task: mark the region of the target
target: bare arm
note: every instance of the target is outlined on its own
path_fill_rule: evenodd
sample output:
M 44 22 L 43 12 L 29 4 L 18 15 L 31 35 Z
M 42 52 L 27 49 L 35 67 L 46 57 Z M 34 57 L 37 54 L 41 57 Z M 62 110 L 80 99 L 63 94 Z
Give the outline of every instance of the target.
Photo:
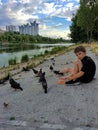
M 84 72 L 83 71 L 79 71 L 79 72 L 71 76 L 67 77 L 68 80 L 73 80 L 79 78 L 84 75 Z

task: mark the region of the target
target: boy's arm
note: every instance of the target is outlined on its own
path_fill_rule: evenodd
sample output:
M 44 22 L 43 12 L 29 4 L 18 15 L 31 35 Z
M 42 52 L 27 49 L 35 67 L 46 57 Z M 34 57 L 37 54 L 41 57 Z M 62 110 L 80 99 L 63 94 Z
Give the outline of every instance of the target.
M 71 76 L 67 77 L 68 80 L 73 80 L 79 78 L 84 75 L 85 72 L 81 71 L 79 71 L 79 72 Z

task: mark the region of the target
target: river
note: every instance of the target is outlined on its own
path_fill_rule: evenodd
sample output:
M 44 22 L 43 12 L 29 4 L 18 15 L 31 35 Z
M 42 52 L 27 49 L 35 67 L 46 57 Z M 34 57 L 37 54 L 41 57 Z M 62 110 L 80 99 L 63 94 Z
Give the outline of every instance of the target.
M 6 52 L 0 53 L 0 68 L 4 66 L 8 66 L 8 63 L 9 59 L 14 59 L 16 56 L 17 62 L 20 62 L 21 61 L 21 57 L 25 54 L 27 54 L 29 57 L 30 58 L 34 56 L 35 55 L 37 55 L 45 52 L 45 50 L 51 51 L 50 50 L 55 46 L 69 46 L 73 44 L 74 43 L 69 43 L 67 44 L 52 44 L 54 45 L 48 44 L 40 44 L 38 45 L 42 48 L 38 49 L 37 49 L 22 51 L 24 50 L 17 52 L 8 53 Z M 52 47 L 49 47 L 50 46 Z

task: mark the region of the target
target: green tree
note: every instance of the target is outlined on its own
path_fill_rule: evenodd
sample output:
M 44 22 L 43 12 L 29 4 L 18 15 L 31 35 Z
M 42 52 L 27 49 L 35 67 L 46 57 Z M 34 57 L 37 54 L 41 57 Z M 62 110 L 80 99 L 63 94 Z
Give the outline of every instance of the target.
M 83 0 L 84 4 L 87 6 L 88 6 L 93 10 L 95 6 L 98 2 L 98 0 Z
M 88 7 L 90 6 L 85 6 L 85 3 L 81 0 L 80 1 L 80 7 L 77 13 L 77 25 L 84 29 L 86 31 L 87 37 L 87 41 L 90 42 L 91 42 L 92 38 L 92 33 L 94 29 L 94 27 L 96 15 L 95 8 L 92 13 L 92 10 Z
M 77 24 L 77 15 L 78 14 L 74 15 L 71 21 L 72 21 L 72 25 L 70 27 L 70 32 L 71 32 L 70 36 L 72 40 L 72 42 L 76 43 L 81 41 L 82 42 L 86 41 L 86 34 L 84 30 L 85 29 L 83 29 L 79 26 Z

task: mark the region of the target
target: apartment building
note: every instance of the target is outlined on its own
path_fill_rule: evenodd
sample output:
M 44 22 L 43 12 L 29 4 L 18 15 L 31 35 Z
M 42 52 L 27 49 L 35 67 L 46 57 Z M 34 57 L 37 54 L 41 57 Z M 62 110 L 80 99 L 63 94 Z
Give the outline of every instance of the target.
M 24 25 L 19 26 L 19 30 L 20 34 L 27 34 L 35 36 L 38 35 L 39 31 L 39 25 L 38 22 L 37 24 L 35 20 L 33 23 L 28 23 Z
M 6 31 L 7 31 L 10 32 L 8 31 L 16 32 L 16 26 L 12 25 L 8 25 L 7 27 L 6 25 Z

